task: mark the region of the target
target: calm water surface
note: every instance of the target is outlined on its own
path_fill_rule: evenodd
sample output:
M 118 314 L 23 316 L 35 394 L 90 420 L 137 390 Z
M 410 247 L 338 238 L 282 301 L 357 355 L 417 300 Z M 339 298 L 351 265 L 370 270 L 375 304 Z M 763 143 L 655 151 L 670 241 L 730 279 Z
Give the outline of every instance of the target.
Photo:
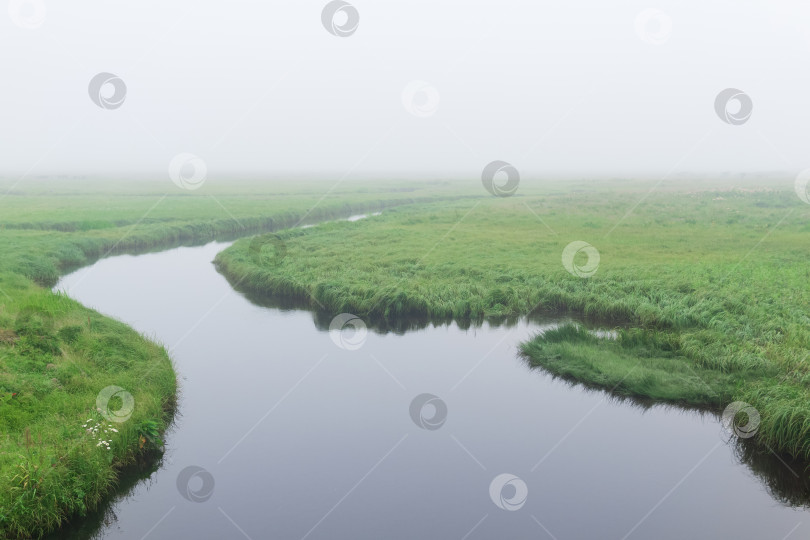
M 160 538 L 463 539 L 522 538 L 599 539 L 806 538 L 810 535 L 810 515 L 805 508 L 793 508 L 778 501 L 766 487 L 767 480 L 779 487 L 782 464 L 774 459 L 757 465 L 775 472 L 763 480 L 741 461 L 714 416 L 661 407 L 646 409 L 552 379 L 538 370 L 530 370 L 517 354 L 517 344 L 556 321 L 462 329 L 455 324 L 394 334 L 371 333 L 357 351 L 339 348 L 310 312 L 259 307 L 231 288 L 210 262 L 228 244 L 211 244 L 144 255 L 111 257 L 64 277 L 57 286 L 82 303 L 123 321 L 169 347 L 180 377 L 181 391 L 177 423 L 168 435 L 165 461 L 149 478 L 136 481 L 103 512 L 76 529 L 62 531 L 62 537 L 126 539 Z M 436 430 L 420 429 L 408 413 L 413 398 L 424 393 L 436 395 L 447 405 L 446 422 Z M 520 478 L 528 491 L 523 507 L 514 511 L 500 509 L 489 495 L 492 480 L 505 472 Z M 214 489 L 203 503 L 183 498 L 176 479 L 188 465 L 208 470 Z M 192 493 L 205 489 L 201 475 L 188 482 Z M 514 497 L 518 480 L 501 491 L 506 500 Z

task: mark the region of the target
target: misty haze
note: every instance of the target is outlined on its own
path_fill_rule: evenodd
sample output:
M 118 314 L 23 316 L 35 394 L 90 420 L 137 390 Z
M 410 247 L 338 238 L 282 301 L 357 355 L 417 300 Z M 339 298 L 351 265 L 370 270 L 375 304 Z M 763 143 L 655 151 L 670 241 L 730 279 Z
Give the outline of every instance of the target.
M 693 6 L 668 2 L 352 1 L 113 3 L 93 0 L 77 6 L 45 0 L 10 0 L 0 20 L 0 148 L 0 538 L 89 539 L 235 538 L 444 538 L 804 539 L 810 518 L 810 273 L 810 169 L 806 136 L 810 6 L 798 1 L 708 2 Z

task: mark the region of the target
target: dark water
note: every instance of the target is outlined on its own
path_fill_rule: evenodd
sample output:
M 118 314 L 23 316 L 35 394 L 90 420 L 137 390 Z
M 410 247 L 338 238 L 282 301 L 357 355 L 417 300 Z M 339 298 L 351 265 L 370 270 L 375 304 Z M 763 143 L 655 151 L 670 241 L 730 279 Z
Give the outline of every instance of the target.
M 776 457 L 759 455 L 728 440 L 715 416 L 663 407 L 646 408 L 570 385 L 527 367 L 517 354 L 517 344 L 556 321 L 462 329 L 454 324 L 396 334 L 371 332 L 356 351 L 338 347 L 311 312 L 260 307 L 235 292 L 210 262 L 228 244 L 214 243 L 205 246 L 105 259 L 65 277 L 58 286 L 83 303 L 122 320 L 168 346 L 182 380 L 177 424 L 167 436 L 167 451 L 158 469 L 139 481 L 137 472 L 126 480 L 123 492 L 107 509 L 83 523 L 83 529 L 65 530 L 63 537 L 144 538 L 396 538 L 479 539 L 498 538 L 615 539 L 808 538 L 810 515 L 801 505 L 806 503 L 805 486 Z M 409 412 L 413 399 L 426 392 L 439 397 L 421 411 L 429 430 L 418 426 Z M 505 472 L 519 478 L 490 495 L 491 482 Z M 178 487 L 178 475 L 191 465 L 204 471 Z M 446 422 L 430 426 L 432 411 L 441 412 L 446 405 Z M 358 336 L 344 335 L 344 346 Z

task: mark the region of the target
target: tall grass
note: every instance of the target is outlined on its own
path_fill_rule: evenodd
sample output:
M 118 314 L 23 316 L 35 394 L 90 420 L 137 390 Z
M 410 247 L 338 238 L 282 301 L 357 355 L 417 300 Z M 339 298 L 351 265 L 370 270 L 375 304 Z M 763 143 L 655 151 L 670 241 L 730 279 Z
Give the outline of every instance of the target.
M 788 191 L 729 191 L 653 194 L 622 220 L 640 193 L 563 192 L 534 196 L 441 203 L 398 208 L 366 222 L 330 224 L 307 230 L 285 232 L 286 258 L 269 268 L 256 263 L 248 251 L 249 239 L 241 240 L 215 258 L 220 270 L 244 290 L 285 295 L 313 308 L 352 312 L 367 319 L 413 317 L 467 320 L 522 315 L 535 311 L 574 313 L 621 327 L 617 340 L 598 339 L 574 326 L 539 335 L 521 347 L 530 362 L 558 375 L 629 396 L 708 407 L 720 411 L 733 400 L 745 400 L 763 415 L 758 440 L 777 450 L 810 458 L 810 320 L 807 315 L 810 245 L 806 241 L 810 209 Z M 571 241 L 585 240 L 598 248 L 602 260 L 596 274 L 587 280 L 567 273 L 560 259 L 564 247 Z

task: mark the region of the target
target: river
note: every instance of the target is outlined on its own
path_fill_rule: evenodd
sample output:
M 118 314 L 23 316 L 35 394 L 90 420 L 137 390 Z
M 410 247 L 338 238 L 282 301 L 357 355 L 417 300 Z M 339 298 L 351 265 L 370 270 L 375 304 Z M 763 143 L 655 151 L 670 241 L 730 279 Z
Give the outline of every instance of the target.
M 477 539 L 498 538 L 601 539 L 806 538 L 810 524 L 807 508 L 777 501 L 792 473 L 775 457 L 744 464 L 715 416 L 671 407 L 646 407 L 558 380 L 530 367 L 517 355 L 517 344 L 560 320 L 524 319 L 510 325 L 461 328 L 455 323 L 400 332 L 332 333 L 311 311 L 262 307 L 234 290 L 210 262 L 229 243 L 212 244 L 106 258 L 63 277 L 57 287 L 84 304 L 123 321 L 169 348 L 181 383 L 177 421 L 167 434 L 165 458 L 147 478 L 132 478 L 107 507 L 75 527 L 62 530 L 56 537 L 129 539 L 194 538 L 296 538 Z M 753 469 L 775 471 L 755 475 Z

